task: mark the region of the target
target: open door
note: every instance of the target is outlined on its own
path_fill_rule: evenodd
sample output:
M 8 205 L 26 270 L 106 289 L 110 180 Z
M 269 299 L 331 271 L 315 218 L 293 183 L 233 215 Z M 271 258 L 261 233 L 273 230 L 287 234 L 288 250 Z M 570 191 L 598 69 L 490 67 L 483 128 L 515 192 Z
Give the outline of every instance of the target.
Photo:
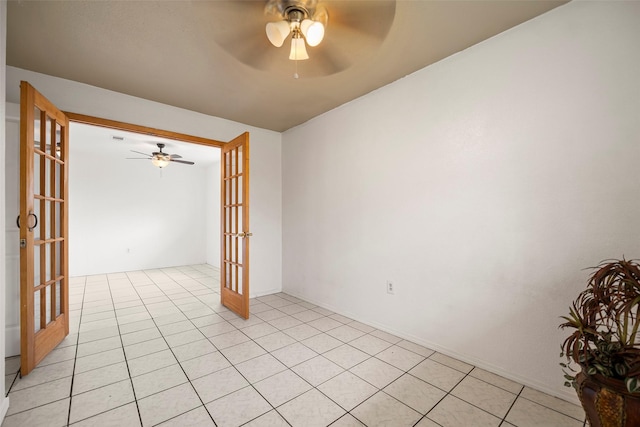
M 24 80 L 21 85 L 20 130 L 20 214 L 17 220 L 20 232 L 21 375 L 25 376 L 53 349 L 69 334 L 68 301 L 68 138 L 68 118 Z
M 221 172 L 221 274 L 220 278 L 221 288 L 221 300 L 222 304 L 247 320 L 249 316 L 249 242 L 251 234 L 249 230 L 249 133 L 244 133 L 222 147 Z

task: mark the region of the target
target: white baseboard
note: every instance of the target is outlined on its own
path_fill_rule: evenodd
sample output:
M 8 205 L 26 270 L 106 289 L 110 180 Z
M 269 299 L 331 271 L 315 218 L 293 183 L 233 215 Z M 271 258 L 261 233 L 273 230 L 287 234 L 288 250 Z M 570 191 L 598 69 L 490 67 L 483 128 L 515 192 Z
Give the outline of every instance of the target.
M 362 319 L 352 313 L 337 309 L 329 304 L 324 303 L 290 291 L 282 289 L 283 292 L 339 314 L 376 328 L 443 354 L 500 376 L 523 385 L 580 406 L 580 402 L 574 390 L 569 388 L 566 391 L 560 392 L 536 381 L 529 378 L 525 378 L 513 373 L 505 371 L 501 368 L 488 363 L 485 361 L 464 355 L 435 343 L 427 341 L 415 336 L 391 328 L 386 325 Z
M 250 298 L 255 298 L 267 295 L 272 295 L 270 294 L 278 293 L 282 292 L 282 289 L 278 288 L 273 288 L 275 289 L 272 289 L 255 293 L 250 293 Z
M 9 408 L 9 397 L 5 397 L 4 396 L 0 397 L 1 401 L 0 408 L 0 424 L 2 424 L 7 413 Z

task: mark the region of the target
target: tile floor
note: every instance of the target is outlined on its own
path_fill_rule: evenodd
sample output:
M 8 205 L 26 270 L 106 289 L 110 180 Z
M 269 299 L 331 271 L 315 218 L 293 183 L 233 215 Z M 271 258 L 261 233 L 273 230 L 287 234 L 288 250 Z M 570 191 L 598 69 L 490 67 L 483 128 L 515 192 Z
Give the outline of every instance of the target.
M 256 298 L 251 304 L 251 318 L 246 322 L 219 304 L 217 270 L 205 265 L 191 266 L 72 278 L 70 287 L 71 333 L 28 377 L 19 378 L 19 358 L 7 358 L 5 385 L 12 405 L 1 427 L 26 426 L 233 426 L 410 426 L 429 427 L 494 426 L 543 427 L 583 426 L 583 411 L 578 407 L 283 293 Z

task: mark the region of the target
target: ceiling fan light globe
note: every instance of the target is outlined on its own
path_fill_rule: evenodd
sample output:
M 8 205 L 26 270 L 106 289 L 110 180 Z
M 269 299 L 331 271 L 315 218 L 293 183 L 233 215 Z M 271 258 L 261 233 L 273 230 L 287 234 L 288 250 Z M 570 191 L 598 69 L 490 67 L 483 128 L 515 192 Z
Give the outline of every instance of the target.
M 266 24 L 266 33 L 269 40 L 275 47 L 281 47 L 286 39 L 290 32 L 290 26 L 288 22 L 283 20 L 283 21 L 274 22 L 270 22 Z
M 313 21 L 309 19 L 305 19 L 301 24 L 301 30 L 308 44 L 313 47 L 319 45 L 323 39 L 324 35 L 324 26 L 321 22 Z
M 167 166 L 168 165 L 170 161 L 167 157 L 163 156 L 153 156 L 151 160 L 153 165 L 159 168 L 163 168 Z
M 289 59 L 292 60 L 304 60 L 309 59 L 306 49 L 304 38 L 300 37 L 295 37 L 297 38 L 292 38 L 291 49 Z

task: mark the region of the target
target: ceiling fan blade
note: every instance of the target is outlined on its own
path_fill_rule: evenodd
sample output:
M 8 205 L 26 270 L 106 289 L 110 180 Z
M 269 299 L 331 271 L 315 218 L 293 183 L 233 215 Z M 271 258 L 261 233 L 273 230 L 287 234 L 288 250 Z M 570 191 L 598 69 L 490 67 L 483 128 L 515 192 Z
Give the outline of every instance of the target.
M 390 0 L 346 1 L 341 0 L 327 0 L 322 2 L 328 12 L 329 16 L 327 27 L 327 35 L 337 27 L 345 27 L 352 31 L 352 37 L 356 37 L 357 32 L 363 35 L 361 36 L 374 38 L 380 40 L 384 40 L 394 20 L 396 8 L 396 0 Z
M 133 150 L 129 150 L 132 152 L 143 155 L 148 156 L 150 159 L 151 157 L 152 156 L 146 153 L 144 153 L 137 151 Z
M 172 154 L 168 156 L 172 159 L 178 159 L 182 158 L 182 156 L 177 154 Z
M 286 42 L 282 48 L 277 48 L 270 44 L 266 36 L 264 29 L 264 24 L 258 21 L 252 21 L 256 26 L 250 30 L 248 35 L 239 36 L 238 34 L 242 34 L 235 30 L 232 32 L 222 32 L 216 35 L 215 41 L 226 51 L 240 61 L 256 69 L 263 70 L 273 69 L 274 53 L 275 53 L 277 63 L 284 59 L 288 59 L 289 50 L 285 46 L 290 45 Z M 281 51 L 280 55 L 276 55 Z
M 170 161 L 173 162 L 185 164 L 192 165 L 196 164 L 195 163 L 191 161 L 180 160 L 172 159 L 171 157 Z
M 309 48 L 310 59 L 299 64 L 300 74 L 305 77 L 315 77 L 331 75 L 344 70 L 351 66 L 353 62 L 340 46 L 336 49 L 331 48 L 332 44 L 330 42 L 318 49 L 313 51 Z
M 268 40 L 265 29 L 266 24 L 281 19 L 275 15 L 265 16 L 265 1 L 216 1 L 211 3 L 217 24 L 212 26 L 214 41 L 227 52 L 241 62 L 255 69 L 289 74 L 293 70 L 291 62 L 288 58 L 290 49 L 291 37 L 287 38 L 281 48 L 274 47 Z
M 134 159 L 147 160 L 151 160 L 151 158 L 124 158 L 127 159 Z

